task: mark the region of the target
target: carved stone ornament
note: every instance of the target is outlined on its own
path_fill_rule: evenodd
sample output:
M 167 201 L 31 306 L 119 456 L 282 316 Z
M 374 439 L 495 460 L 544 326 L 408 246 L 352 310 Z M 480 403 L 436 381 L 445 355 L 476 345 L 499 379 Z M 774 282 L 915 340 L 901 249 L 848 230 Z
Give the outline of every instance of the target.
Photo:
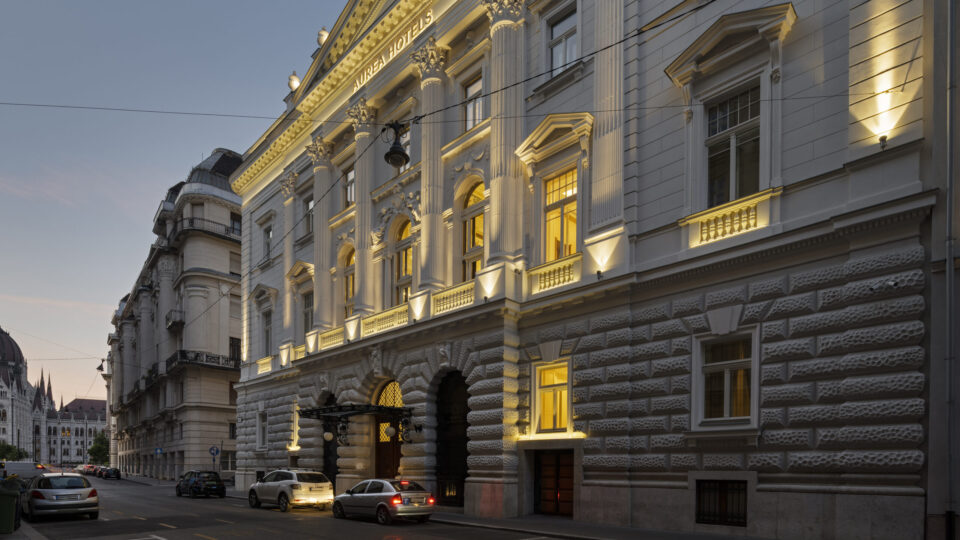
M 448 366 L 450 361 L 451 353 L 451 345 L 448 341 L 437 345 L 437 351 L 439 363 L 442 366 Z
M 374 245 L 381 243 L 388 225 L 395 216 L 402 214 L 409 216 L 413 224 L 419 223 L 421 219 L 421 203 L 419 191 L 404 194 L 400 186 L 396 184 L 393 188 L 393 194 L 390 198 L 390 204 L 380 209 L 379 214 L 379 226 L 371 231 L 371 243 Z
M 371 365 L 373 374 L 378 377 L 382 377 L 384 373 L 383 370 L 382 355 L 382 351 L 380 346 L 376 346 L 371 349 L 370 354 Z
M 356 104 L 347 109 L 347 114 L 352 120 L 356 131 L 368 131 L 375 120 L 376 113 L 375 109 L 368 107 L 365 98 L 360 98 Z
M 770 75 L 772 83 L 779 83 L 781 78 L 781 73 L 779 68 L 776 68 L 771 71 Z
M 482 0 L 482 3 L 487 10 L 487 14 L 493 24 L 501 21 L 518 22 L 522 15 L 523 11 L 523 0 Z
M 320 135 L 314 137 L 312 143 L 307 145 L 306 149 L 313 163 L 314 167 L 323 166 L 329 166 L 333 153 L 333 144 L 324 141 Z
M 161 257 L 158 262 L 157 268 L 158 274 L 162 278 L 171 278 L 175 274 L 176 268 L 176 260 L 171 257 Z
M 431 35 L 425 45 L 411 54 L 411 57 L 418 66 L 421 73 L 421 79 L 437 78 L 441 76 L 444 63 L 445 63 L 447 50 L 442 47 L 437 45 L 435 38 Z
M 281 191 L 284 197 L 288 198 L 293 196 L 295 191 L 295 187 L 297 176 L 297 172 L 290 171 L 282 177 L 280 181 L 281 185 Z

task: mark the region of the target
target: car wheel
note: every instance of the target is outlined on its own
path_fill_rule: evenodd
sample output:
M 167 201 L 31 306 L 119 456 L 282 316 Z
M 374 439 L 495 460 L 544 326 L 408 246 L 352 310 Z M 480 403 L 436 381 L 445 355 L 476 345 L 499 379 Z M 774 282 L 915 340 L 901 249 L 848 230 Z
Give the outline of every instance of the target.
M 290 508 L 289 507 L 289 501 L 286 495 L 281 493 L 278 498 L 278 503 L 281 512 L 288 512 Z
M 340 519 L 345 518 L 345 513 L 340 502 L 335 502 L 332 507 L 333 517 Z
M 190 491 L 190 497 L 192 498 L 196 498 L 198 495 L 198 493 L 196 489 L 195 488 L 191 488 Z
M 377 510 L 376 517 L 378 523 L 382 525 L 389 525 L 392 521 L 392 517 L 388 509 L 384 506 L 380 506 Z
M 94 520 L 98 520 L 99 516 L 99 512 L 93 512 L 89 514 L 90 519 Z
M 424 516 L 418 516 L 415 520 L 419 523 L 423 523 L 427 522 L 430 518 L 429 514 Z
M 176 496 L 181 498 L 182 494 L 181 490 L 179 486 L 180 485 L 176 486 Z
M 255 491 L 251 490 L 248 496 L 248 503 L 251 508 L 258 508 L 262 505 Z

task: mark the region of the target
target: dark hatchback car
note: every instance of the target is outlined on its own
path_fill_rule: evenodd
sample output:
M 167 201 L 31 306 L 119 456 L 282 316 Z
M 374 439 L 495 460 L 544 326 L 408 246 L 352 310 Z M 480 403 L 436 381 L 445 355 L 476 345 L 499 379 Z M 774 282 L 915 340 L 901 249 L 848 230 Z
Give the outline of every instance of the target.
M 221 498 L 225 497 L 226 491 L 225 485 L 216 471 L 204 471 L 192 470 L 183 474 L 177 482 L 175 490 L 178 497 L 185 494 L 194 497 L 202 495 L 208 496 L 215 495 Z
M 108 479 L 113 478 L 118 480 L 122 477 L 118 468 L 104 468 L 101 474 L 101 478 Z

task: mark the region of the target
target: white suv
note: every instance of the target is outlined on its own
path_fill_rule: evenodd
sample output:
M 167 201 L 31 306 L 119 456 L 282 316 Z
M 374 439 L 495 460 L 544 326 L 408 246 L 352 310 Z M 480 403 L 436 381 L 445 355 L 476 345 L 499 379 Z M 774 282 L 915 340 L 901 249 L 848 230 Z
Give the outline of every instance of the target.
M 269 473 L 261 480 L 252 485 L 248 494 L 249 505 L 253 508 L 259 508 L 262 503 L 277 504 L 282 512 L 286 512 L 293 506 L 316 506 L 320 509 L 329 508 L 333 501 L 334 495 L 332 483 L 320 472 L 297 470 L 277 470 Z

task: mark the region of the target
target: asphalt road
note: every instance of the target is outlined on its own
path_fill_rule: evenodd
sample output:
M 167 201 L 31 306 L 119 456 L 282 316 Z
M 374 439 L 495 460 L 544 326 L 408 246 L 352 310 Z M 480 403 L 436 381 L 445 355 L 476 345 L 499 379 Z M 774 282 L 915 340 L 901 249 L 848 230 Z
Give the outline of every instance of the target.
M 520 533 L 428 522 L 424 524 L 397 522 L 389 526 L 380 526 L 372 520 L 356 519 L 339 520 L 333 518 L 331 512 L 314 509 L 295 509 L 285 513 L 266 505 L 259 509 L 251 509 L 244 500 L 228 498 L 177 498 L 171 486 L 146 486 L 126 481 L 106 480 L 88 477 L 98 491 L 101 506 L 100 519 L 95 521 L 85 518 L 48 518 L 31 524 L 36 532 L 51 540 L 87 538 L 161 540 L 197 539 L 214 540 L 239 538 L 272 540 L 317 539 L 359 540 L 370 539 L 398 540 L 403 539 L 511 540 L 530 539 L 532 535 Z

